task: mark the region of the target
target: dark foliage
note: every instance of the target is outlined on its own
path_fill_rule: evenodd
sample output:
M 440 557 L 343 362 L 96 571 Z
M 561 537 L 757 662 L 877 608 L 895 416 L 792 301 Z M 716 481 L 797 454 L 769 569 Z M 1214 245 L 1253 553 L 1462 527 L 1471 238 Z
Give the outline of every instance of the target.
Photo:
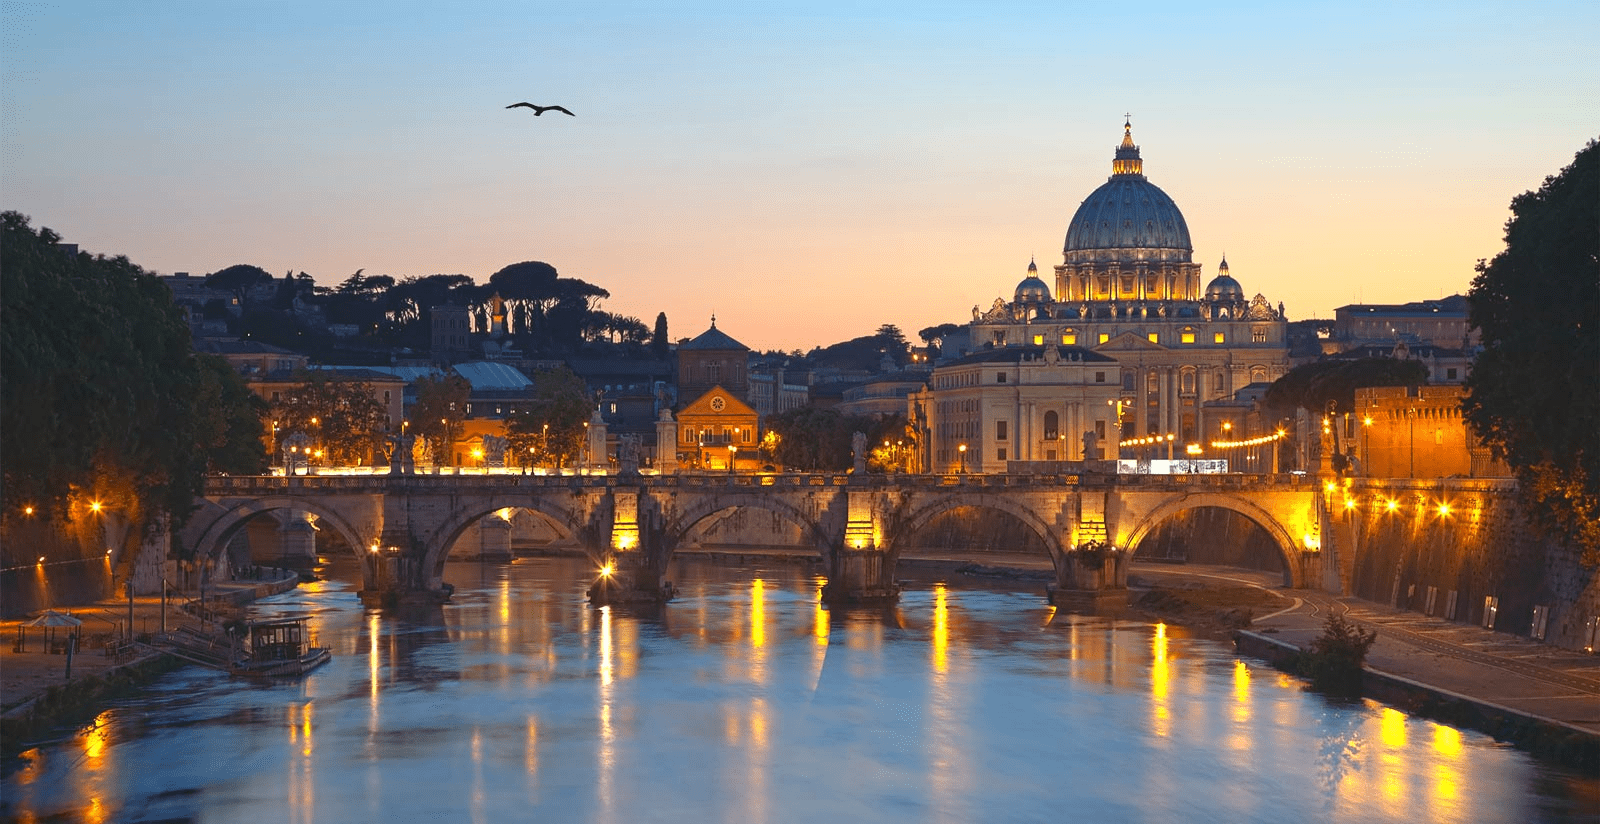
M 1359 625 L 1340 616 L 1330 615 L 1324 625 L 1323 634 L 1312 641 L 1309 650 L 1301 656 L 1298 668 L 1300 674 L 1310 679 L 1312 688 L 1331 695 L 1352 698 L 1361 696 L 1362 670 L 1366 656 L 1377 637 L 1376 630 L 1362 630 Z
M 1515 197 L 1505 232 L 1506 248 L 1491 261 L 1480 261 L 1468 298 L 1470 323 L 1480 331 L 1482 347 L 1468 380 L 1463 413 L 1480 437 L 1518 473 L 1527 507 L 1536 521 L 1551 537 L 1576 540 L 1588 565 L 1600 565 L 1600 377 L 1600 189 L 1600 144 L 1592 140 L 1566 169 L 1546 179 L 1541 188 Z

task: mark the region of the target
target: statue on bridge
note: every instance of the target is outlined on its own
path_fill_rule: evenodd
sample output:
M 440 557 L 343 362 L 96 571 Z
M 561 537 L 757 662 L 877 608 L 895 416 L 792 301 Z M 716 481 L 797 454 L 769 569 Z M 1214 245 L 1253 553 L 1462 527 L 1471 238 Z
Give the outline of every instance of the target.
M 1099 459 L 1099 437 L 1094 430 L 1086 430 L 1082 436 L 1083 460 L 1087 461 Z
M 632 433 L 620 435 L 618 449 L 619 475 L 623 477 L 639 477 L 639 467 L 642 436 Z
M 858 431 L 852 434 L 853 474 L 865 474 L 867 458 L 867 437 L 865 433 Z

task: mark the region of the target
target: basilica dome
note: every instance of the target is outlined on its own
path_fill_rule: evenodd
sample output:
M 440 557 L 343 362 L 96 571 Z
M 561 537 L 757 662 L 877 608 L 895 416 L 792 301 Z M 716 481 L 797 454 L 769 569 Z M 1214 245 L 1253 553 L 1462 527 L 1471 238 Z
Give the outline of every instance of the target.
M 1017 285 L 1014 295 L 1014 302 L 1022 304 L 1039 304 L 1051 302 L 1051 298 L 1049 288 L 1045 282 L 1037 276 L 1037 267 L 1035 262 L 1030 261 L 1027 277 Z
M 1138 148 L 1131 140 L 1131 124 L 1125 123 L 1125 135 L 1115 154 L 1112 177 L 1084 200 L 1071 220 L 1065 237 L 1064 254 L 1066 264 L 1099 263 L 1190 263 L 1193 249 L 1186 221 L 1174 201 L 1144 176 Z
M 1209 301 L 1220 302 L 1244 301 L 1244 292 L 1241 285 L 1229 275 L 1229 269 L 1225 256 L 1219 267 L 1219 274 L 1208 285 L 1205 292 L 1205 299 Z

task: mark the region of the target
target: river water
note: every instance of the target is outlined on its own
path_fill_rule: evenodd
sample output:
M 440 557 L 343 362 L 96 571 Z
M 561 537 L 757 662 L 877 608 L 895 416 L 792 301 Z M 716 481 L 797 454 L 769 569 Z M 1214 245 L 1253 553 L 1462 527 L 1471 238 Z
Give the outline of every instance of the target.
M 15 820 L 257 822 L 452 821 L 928 821 L 1509 822 L 1593 820 L 1593 784 L 1485 738 L 1370 704 L 1332 704 L 1275 671 L 1173 627 L 1057 613 L 1043 601 L 1039 586 L 913 580 L 893 610 L 831 611 L 818 607 L 819 581 L 797 566 L 730 568 L 683 560 L 673 570 L 681 595 L 656 615 L 588 607 L 582 594 L 592 572 L 578 559 L 525 559 L 510 565 L 451 564 L 446 573 L 457 594 L 444 608 L 402 618 L 361 610 L 349 573 L 255 605 L 258 614 L 310 616 L 314 634 L 336 657 L 304 680 L 259 684 L 192 667 L 170 674 L 139 696 L 106 711 L 85 731 L 31 751 L 4 779 L 0 810 Z

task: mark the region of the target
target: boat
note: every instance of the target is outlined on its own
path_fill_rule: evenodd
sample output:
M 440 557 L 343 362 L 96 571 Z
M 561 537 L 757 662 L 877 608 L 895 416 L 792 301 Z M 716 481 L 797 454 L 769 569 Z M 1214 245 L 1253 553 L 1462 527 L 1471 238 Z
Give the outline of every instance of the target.
M 247 626 L 248 649 L 233 661 L 230 669 L 234 674 L 265 677 L 292 677 L 302 675 L 331 659 L 331 648 L 310 646 L 306 618 L 254 621 Z

